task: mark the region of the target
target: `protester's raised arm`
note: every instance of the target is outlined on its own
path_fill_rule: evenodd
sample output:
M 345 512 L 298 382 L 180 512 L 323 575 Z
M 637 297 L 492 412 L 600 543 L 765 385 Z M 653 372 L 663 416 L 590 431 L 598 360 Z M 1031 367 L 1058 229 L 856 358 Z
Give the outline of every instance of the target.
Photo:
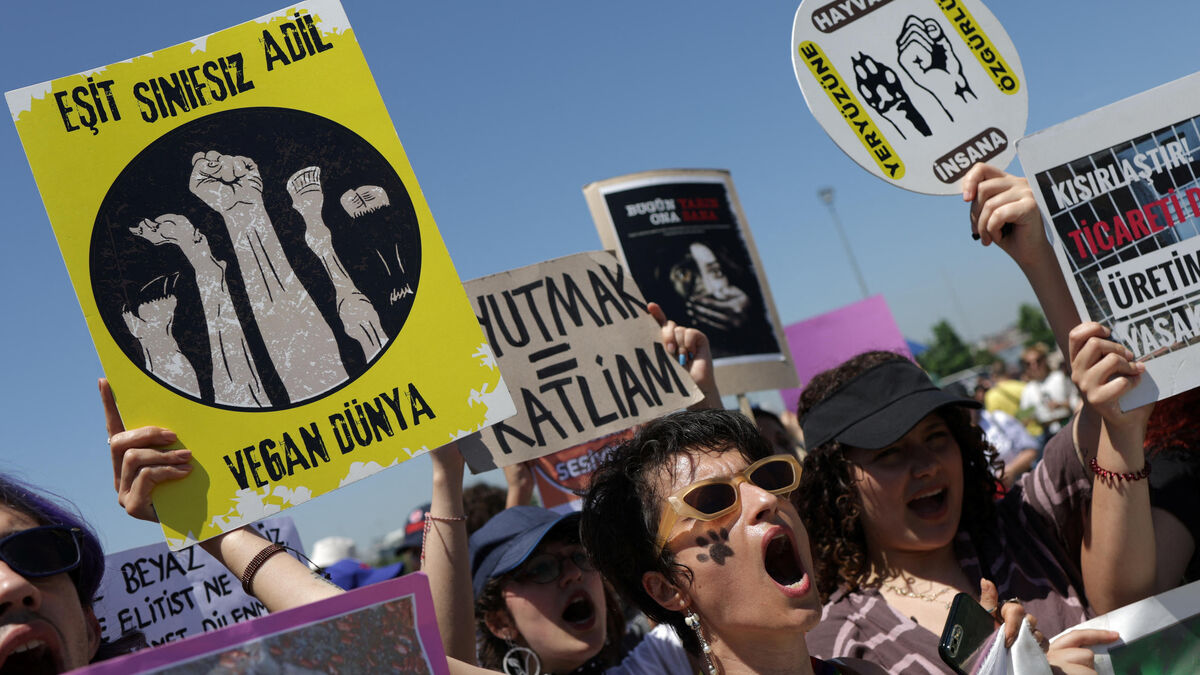
M 1094 475 L 1090 518 L 1086 520 L 1081 559 L 1085 590 L 1096 613 L 1104 613 L 1154 594 L 1156 568 L 1155 535 L 1152 520 L 1143 444 L 1146 426 L 1153 404 L 1128 412 L 1121 412 L 1119 399 L 1136 385 L 1145 368 L 1126 347 L 1110 340 L 1108 329 L 1096 323 L 1085 323 L 1070 332 L 1070 350 L 1074 380 L 1087 402 L 1103 420 L 1095 458 L 1090 462 Z
M 248 590 L 272 612 L 294 608 L 343 593 L 342 589 L 333 584 L 290 555 L 275 554 L 266 559 L 252 576 Z M 240 578 L 257 555 L 270 547 L 271 543 L 249 528 L 244 527 L 204 541 L 200 545 L 203 549 Z
M 985 246 L 995 243 L 1016 262 L 1034 290 L 1059 347 L 1065 355 L 1068 351 L 1069 331 L 1081 322 L 1050 243 L 1046 238 L 1044 225 L 1032 190 L 1026 180 L 985 164 L 975 164 L 963 178 L 963 200 L 971 202 L 970 218 L 973 235 Z
M 428 577 L 442 641 L 448 656 L 469 664 L 475 664 L 474 596 L 470 568 L 469 540 L 464 516 L 463 485 L 464 460 L 455 442 L 430 452 L 433 463 L 433 488 L 430 510 L 426 517 L 427 529 L 423 543 L 422 570 Z
M 722 408 L 721 397 L 718 389 L 712 364 L 712 354 L 707 336 L 700 330 L 680 325 L 666 317 L 665 312 L 657 303 L 649 302 L 646 310 L 658 321 L 661 331 L 661 339 L 668 354 L 679 357 L 681 365 L 685 367 L 704 397 L 702 401 L 691 406 L 691 409 Z
M 159 520 L 152 506 L 152 492 L 159 483 L 180 479 L 189 474 L 191 453 L 185 449 L 168 450 L 161 447 L 176 442 L 175 433 L 157 426 L 126 430 L 115 403 L 114 395 L 107 381 L 101 378 L 99 385 L 105 416 L 114 473 L 114 482 L 119 502 L 132 517 L 155 522 Z M 272 612 L 299 606 L 341 593 L 340 589 L 311 571 L 302 563 L 288 555 L 271 555 L 258 569 L 251 580 L 250 590 Z M 200 546 L 240 578 L 256 555 L 272 544 L 246 527 L 202 542 Z
M 523 462 L 502 468 L 505 476 L 507 487 L 505 508 L 531 505 L 534 485 L 534 477 L 532 473 L 532 462 Z
M 1081 321 L 1049 240 L 1031 188 L 1026 180 L 985 164 L 975 164 L 963 178 L 963 199 L 971 202 L 970 220 L 973 235 L 985 246 L 994 243 L 1008 254 L 1021 269 L 1035 293 L 1062 353 L 1069 353 L 1069 333 Z M 1093 449 L 1098 441 L 1100 418 L 1093 409 L 1086 405 L 1081 408 L 1074 428 L 1076 447 Z

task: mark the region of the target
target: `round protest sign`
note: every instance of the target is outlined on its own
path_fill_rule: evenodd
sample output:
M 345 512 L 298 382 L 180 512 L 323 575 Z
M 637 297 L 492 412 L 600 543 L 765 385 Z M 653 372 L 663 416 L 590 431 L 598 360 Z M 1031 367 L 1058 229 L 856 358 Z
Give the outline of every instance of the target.
M 796 11 L 792 37 L 792 58 L 796 76 L 810 111 L 839 147 L 864 168 L 895 186 L 926 194 L 954 194 L 960 192 L 959 181 L 973 163 L 982 162 L 1005 168 L 1016 153 L 1015 142 L 1024 134 L 1028 110 L 1028 88 L 1016 49 L 998 21 L 979 0 L 806 0 Z

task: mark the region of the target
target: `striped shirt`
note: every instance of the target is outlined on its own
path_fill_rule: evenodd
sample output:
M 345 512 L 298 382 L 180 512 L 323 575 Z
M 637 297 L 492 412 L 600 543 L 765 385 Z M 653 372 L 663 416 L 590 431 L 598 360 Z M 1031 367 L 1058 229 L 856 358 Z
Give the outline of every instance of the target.
M 998 504 L 994 533 L 977 543 L 962 529 L 954 541 L 955 553 L 975 589 L 983 575 L 995 582 L 1001 598 L 1019 598 L 1045 635 L 1054 635 L 1089 618 L 1090 614 L 1084 594 L 1079 562 L 1084 513 L 1090 502 L 1091 480 L 1075 451 L 1071 436 L 1073 425 L 1068 425 L 1048 442 L 1043 460 L 1032 472 L 1025 474 Z M 808 652 L 820 658 L 856 657 L 877 663 L 890 672 L 905 675 L 952 672 L 939 657 L 937 649 L 938 636 L 892 608 L 877 588 L 850 592 L 844 588 L 834 593 L 824 607 L 821 624 L 807 635 Z

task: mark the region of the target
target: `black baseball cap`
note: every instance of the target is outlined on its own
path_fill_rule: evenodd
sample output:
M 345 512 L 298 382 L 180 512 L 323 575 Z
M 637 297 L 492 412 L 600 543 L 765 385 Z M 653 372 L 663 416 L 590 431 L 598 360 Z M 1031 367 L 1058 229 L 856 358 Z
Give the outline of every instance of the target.
M 948 405 L 959 405 L 972 408 L 982 407 L 977 401 L 952 394 L 938 388 L 921 368 L 907 359 L 897 359 L 884 362 L 859 374 L 809 410 L 801 420 L 806 446 L 811 450 L 835 440 L 843 444 L 868 449 L 883 448 L 899 439 L 931 412 Z

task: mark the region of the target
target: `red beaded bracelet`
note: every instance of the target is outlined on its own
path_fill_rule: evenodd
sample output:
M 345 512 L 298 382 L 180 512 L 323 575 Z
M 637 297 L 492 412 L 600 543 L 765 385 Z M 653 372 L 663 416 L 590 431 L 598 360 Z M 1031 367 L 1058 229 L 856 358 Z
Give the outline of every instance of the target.
M 1135 481 L 1145 479 L 1150 475 L 1150 464 L 1147 462 L 1142 470 L 1136 472 L 1122 473 L 1108 470 L 1099 466 L 1095 457 L 1090 460 L 1090 466 L 1093 472 L 1099 477 L 1108 482 Z

